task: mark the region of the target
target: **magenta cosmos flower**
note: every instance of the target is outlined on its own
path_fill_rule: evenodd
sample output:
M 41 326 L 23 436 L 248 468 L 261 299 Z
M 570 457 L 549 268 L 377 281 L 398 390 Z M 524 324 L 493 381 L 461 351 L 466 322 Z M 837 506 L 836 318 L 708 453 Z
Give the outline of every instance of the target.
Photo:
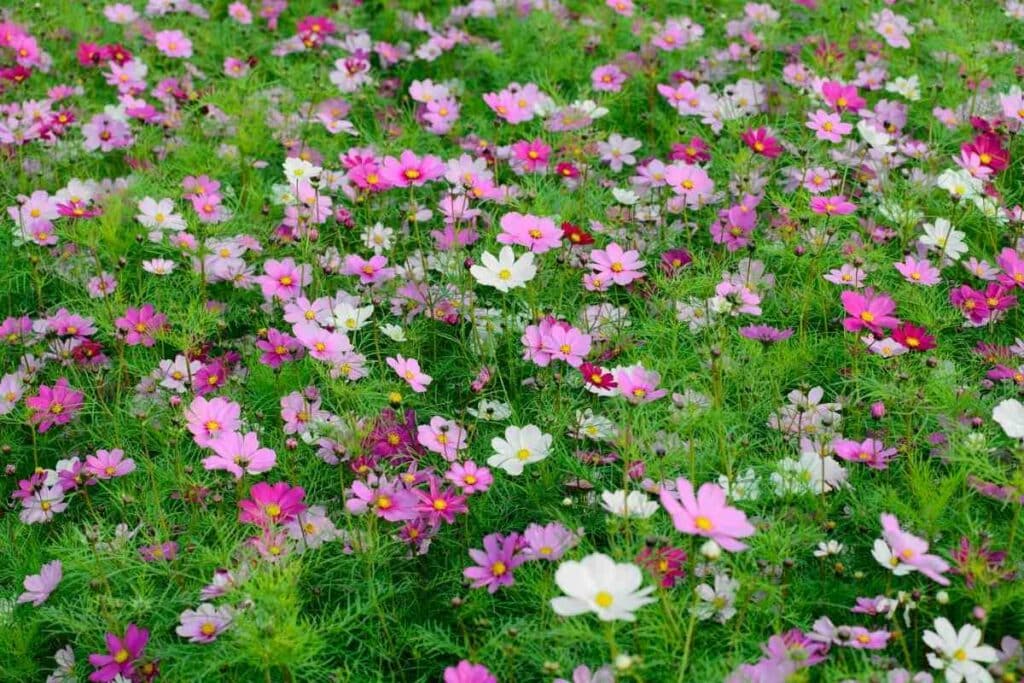
M 885 294 L 875 294 L 873 290 L 869 288 L 863 294 L 849 290 L 842 292 L 841 300 L 848 317 L 843 322 L 844 328 L 851 333 L 866 329 L 877 335 L 882 333 L 883 328 L 893 328 L 899 324 L 899 319 L 891 315 L 895 311 L 896 305 L 892 298 Z
M 448 667 L 444 670 L 443 679 L 444 683 L 497 683 L 497 679 L 484 665 L 478 664 L 474 664 L 466 660 L 462 660 L 455 667 Z
M 738 551 L 746 549 L 746 545 L 737 539 L 749 537 L 754 534 L 755 529 L 747 520 L 745 513 L 727 504 L 725 491 L 718 485 L 711 483 L 703 484 L 695 496 L 692 484 L 686 478 L 678 478 L 675 493 L 663 487 L 660 494 L 661 503 L 671 517 L 676 528 L 683 533 L 708 537 L 715 541 L 723 548 L 730 551 Z
M 254 484 L 250 491 L 250 499 L 239 502 L 240 513 L 239 518 L 241 522 L 254 524 L 265 527 L 271 524 L 282 524 L 287 523 L 306 510 L 306 506 L 303 502 L 305 491 L 302 487 L 293 487 L 285 482 L 278 482 L 272 485 L 265 482 Z
M 59 378 L 52 388 L 46 385 L 40 385 L 38 395 L 26 399 L 26 405 L 32 412 L 29 417 L 30 423 L 38 425 L 38 433 L 44 433 L 54 426 L 68 423 L 81 408 L 83 404 L 84 394 L 71 388 L 66 378 Z
M 104 683 L 113 680 L 119 675 L 132 680 L 135 673 L 135 664 L 140 657 L 149 639 L 149 630 L 139 628 L 131 622 L 127 627 L 123 639 L 108 631 L 106 635 L 108 654 L 94 653 L 89 655 L 89 663 L 98 669 L 89 676 L 89 681 Z
M 129 458 L 125 458 L 122 450 L 114 448 L 109 451 L 100 449 L 93 455 L 86 458 L 83 468 L 98 479 L 106 480 L 124 476 L 135 470 L 135 462 Z
M 130 308 L 126 310 L 124 316 L 115 321 L 116 328 L 121 331 L 125 342 L 128 346 L 141 345 L 151 348 L 155 343 L 154 334 L 166 328 L 167 319 L 165 314 L 155 312 L 153 304 L 146 304 L 138 309 Z
M 484 549 L 469 549 L 469 555 L 477 565 L 464 569 L 464 576 L 472 581 L 471 587 L 476 588 L 486 587 L 489 593 L 495 593 L 500 587 L 514 584 L 513 569 L 522 564 L 526 559 L 517 549 L 519 542 L 519 536 L 516 532 L 506 536 L 499 533 L 493 533 L 484 537 L 483 542 Z

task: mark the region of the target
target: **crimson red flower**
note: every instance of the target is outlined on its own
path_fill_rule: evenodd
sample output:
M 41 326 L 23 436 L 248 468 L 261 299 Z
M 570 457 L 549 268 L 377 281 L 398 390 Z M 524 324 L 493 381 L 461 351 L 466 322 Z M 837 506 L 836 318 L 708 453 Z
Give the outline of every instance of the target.
M 563 222 L 561 226 L 563 233 L 563 238 L 568 239 L 572 246 L 582 246 L 591 244 L 595 241 L 591 235 L 583 230 L 580 226 L 567 222 Z

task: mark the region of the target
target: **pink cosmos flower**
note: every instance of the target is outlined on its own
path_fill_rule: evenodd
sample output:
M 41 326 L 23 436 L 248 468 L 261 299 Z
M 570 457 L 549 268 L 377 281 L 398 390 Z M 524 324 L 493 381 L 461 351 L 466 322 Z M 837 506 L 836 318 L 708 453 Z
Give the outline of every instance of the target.
M 264 264 L 264 274 L 256 278 L 261 287 L 263 295 L 268 299 L 276 297 L 286 301 L 295 298 L 302 292 L 302 288 L 312 282 L 312 273 L 309 265 L 297 265 L 291 257 L 280 260 L 268 259 Z
M 253 432 L 249 432 L 244 435 L 238 432 L 231 432 L 216 440 L 211 446 L 215 454 L 202 460 L 202 464 L 206 470 L 224 470 L 232 474 L 236 479 L 240 479 L 244 474 L 258 474 L 271 470 L 276 462 L 276 454 L 272 449 L 260 446 L 257 434 Z
M 997 276 L 999 282 L 1008 287 L 1017 287 L 1024 288 L 1024 257 L 1012 248 L 1004 248 L 997 259 L 997 263 L 1003 272 Z
M 497 679 L 484 665 L 471 663 L 467 660 L 460 660 L 456 666 L 446 667 L 443 673 L 443 683 L 498 683 Z
M 177 635 L 195 643 L 210 643 L 216 640 L 221 633 L 230 627 L 232 620 L 232 612 L 230 606 L 225 605 L 217 607 L 210 603 L 203 603 L 196 610 L 186 609 L 180 614 L 180 624 L 175 631 Z
M 87 151 L 95 151 L 106 152 L 130 146 L 134 141 L 130 127 L 122 121 L 110 117 L 104 114 L 96 114 L 86 123 L 81 128 L 84 138 L 83 145 Z M 82 205 L 73 205 L 70 210 L 72 216 L 79 217 L 74 212 Z
M 476 565 L 465 569 L 463 575 L 472 581 L 471 587 L 476 588 L 486 587 L 491 594 L 495 593 L 500 587 L 514 585 L 513 570 L 527 560 L 518 550 L 519 534 L 513 533 L 506 536 L 499 533 L 492 533 L 483 538 L 483 550 L 469 549 L 469 555 Z
M 594 272 L 595 276 L 619 285 L 627 285 L 632 282 L 643 277 L 642 269 L 645 264 L 640 258 L 639 252 L 635 250 L 624 250 L 617 244 L 612 242 L 604 249 L 591 250 L 589 267 Z
M 210 447 L 220 439 L 231 433 L 236 432 L 240 425 L 240 405 L 223 397 L 219 397 L 209 400 L 197 395 L 193 400 L 186 412 L 187 428 L 192 433 L 195 443 L 202 447 Z
M 728 551 L 738 551 L 746 549 L 746 545 L 737 539 L 753 536 L 755 529 L 747 520 L 745 513 L 727 504 L 725 490 L 716 484 L 710 483 L 703 484 L 695 496 L 691 482 L 684 478 L 677 478 L 675 492 L 663 487 L 660 493 L 661 503 L 671 517 L 676 529 L 684 533 L 708 537 Z
M 419 515 L 414 509 L 417 503 L 417 498 L 409 490 L 389 482 L 382 477 L 374 482 L 375 488 L 359 480 L 353 482 L 351 491 L 353 495 L 345 503 L 346 509 L 353 514 L 362 514 L 371 508 L 378 517 L 390 522 L 407 521 L 416 519 Z
M 110 632 L 106 633 L 107 654 L 97 653 L 90 654 L 88 660 L 91 665 L 98 668 L 89 677 L 89 681 L 96 683 L 104 683 L 115 680 L 119 675 L 132 681 L 136 675 L 135 665 L 139 659 L 149 639 L 149 630 L 139 628 L 133 623 L 129 623 L 122 638 Z
M 704 169 L 695 164 L 674 163 L 665 169 L 665 183 L 671 187 L 674 193 L 681 196 L 690 208 L 699 208 L 709 200 L 714 190 L 714 184 Z
M 286 362 L 294 360 L 299 356 L 302 350 L 302 346 L 296 338 L 270 327 L 267 331 L 266 339 L 257 340 L 256 345 L 263 352 L 260 358 L 260 362 L 272 368 L 276 369 Z
M 535 253 L 544 253 L 561 245 L 563 231 L 549 218 L 511 212 L 502 216 L 500 220 L 501 230 L 496 239 L 499 243 L 526 247 Z
M 292 327 L 297 339 L 308 351 L 311 358 L 329 363 L 333 363 L 339 360 L 344 353 L 351 351 L 353 347 L 346 334 L 336 331 L 329 331 L 310 324 L 300 324 Z
M 905 565 L 919 572 L 935 581 L 941 585 L 949 585 L 950 581 L 943 574 L 950 569 L 950 565 L 938 555 L 928 554 L 929 544 L 925 540 L 902 530 L 896 517 L 884 512 L 881 516 L 883 539 L 890 546 L 892 553 L 891 563 L 895 566 Z
M 938 284 L 941 279 L 941 273 L 939 269 L 935 267 L 926 259 L 917 259 L 909 255 L 901 262 L 894 263 L 894 266 L 904 277 L 909 282 L 916 284 L 927 286 L 932 286 Z
M 595 68 L 591 74 L 591 82 L 594 90 L 600 92 L 617 92 L 621 91 L 623 85 L 628 78 L 627 74 L 614 64 L 607 64 Z
M 632 366 L 614 369 L 612 373 L 619 394 L 631 403 L 636 404 L 652 402 L 666 395 L 667 390 L 657 388 L 661 375 L 655 371 L 648 371 L 641 365 L 637 364 Z
M 867 272 L 861 268 L 850 264 L 844 264 L 838 269 L 834 269 L 822 277 L 829 282 L 840 285 L 858 289 L 863 287 Z
M 186 59 L 191 56 L 191 42 L 184 34 L 179 31 L 159 31 L 153 38 L 158 50 L 170 57 L 181 57 Z
M 870 438 L 860 442 L 844 439 L 833 440 L 832 446 L 837 456 L 846 461 L 863 463 L 874 469 L 882 470 L 886 469 L 890 460 L 897 455 L 897 448 L 886 448 L 882 442 L 876 439 Z
M 848 317 L 843 320 L 843 327 L 850 332 L 855 332 L 866 329 L 877 335 L 881 335 L 883 329 L 891 329 L 899 324 L 899 319 L 891 315 L 895 311 L 896 305 L 892 298 L 885 294 L 876 295 L 872 289 L 868 288 L 862 293 L 849 290 L 843 291 L 841 295 L 841 300 Z
M 420 187 L 431 181 L 444 175 L 445 168 L 441 159 L 433 155 L 426 155 L 421 158 L 410 150 L 404 150 L 398 158 L 388 156 L 384 158 L 380 172 L 381 177 L 393 187 Z
M 68 423 L 82 407 L 84 394 L 69 387 L 68 379 L 61 378 L 51 387 L 44 385 L 40 385 L 38 394 L 26 399 L 26 406 L 32 411 L 29 417 L 30 424 L 38 425 L 38 433 L 44 433 L 54 426 Z
M 84 469 L 98 479 L 105 480 L 123 476 L 135 470 L 136 466 L 132 459 L 124 457 L 123 450 L 114 448 L 109 451 L 100 449 L 93 455 L 87 457 L 84 464 Z
M 406 359 L 401 354 L 394 357 L 387 357 L 386 362 L 395 372 L 401 378 L 407 382 L 415 393 L 425 393 L 428 385 L 432 382 L 432 378 L 421 371 L 418 361 L 412 358 Z
M 395 277 L 395 269 L 387 266 L 388 260 L 386 256 L 375 254 L 368 261 L 355 253 L 346 257 L 342 271 L 345 275 L 355 275 L 359 277 L 361 284 L 372 285 L 388 281 Z
M 166 30 L 158 32 L 154 35 L 154 42 L 158 50 L 169 57 L 176 58 L 188 58 L 192 57 L 192 42 L 185 34 L 178 30 Z
M 508 87 L 498 93 L 487 93 L 483 95 L 484 102 L 500 117 L 510 124 L 514 124 L 532 120 L 535 115 L 535 107 L 540 101 L 542 97 L 538 87 L 532 83 L 521 85 L 517 83 L 510 83 Z
M 837 143 L 841 142 L 843 137 L 851 132 L 853 128 L 851 124 L 843 122 L 838 113 L 829 112 L 819 109 L 813 113 L 809 114 L 806 126 L 816 132 L 817 139 Z
M 26 576 L 23 583 L 25 590 L 17 599 L 18 604 L 30 602 L 37 607 L 44 603 L 62 580 L 62 564 L 60 560 L 55 560 L 42 565 L 38 574 Z
M 466 441 L 467 433 L 457 422 L 438 416 L 433 416 L 428 425 L 419 425 L 417 429 L 417 441 L 428 450 L 442 455 L 447 461 L 451 462 L 457 459 L 459 450 L 465 449 L 468 445 Z
M 115 321 L 116 328 L 122 332 L 125 344 L 132 346 L 140 344 L 147 347 L 152 347 L 156 341 L 153 335 L 158 332 L 167 329 L 167 316 L 161 313 L 156 313 L 153 304 L 145 304 L 140 309 L 128 308 L 122 317 Z
M 826 196 L 815 196 L 810 199 L 810 207 L 813 212 L 817 214 L 830 215 L 847 215 L 856 211 L 856 205 L 851 202 L 843 195 Z
M 464 463 L 453 462 L 445 477 L 461 489 L 462 494 L 468 495 L 487 491 L 493 482 L 493 476 L 488 468 L 479 466 L 471 460 Z
M 265 527 L 274 524 L 285 524 L 306 510 L 306 506 L 303 502 L 305 491 L 302 487 L 293 487 L 285 482 L 278 482 L 272 485 L 265 482 L 259 482 L 250 489 L 250 499 L 239 501 L 238 505 L 240 509 L 239 521 Z
M 565 552 L 574 547 L 580 542 L 583 531 L 582 527 L 577 533 L 572 531 L 559 522 L 552 522 L 546 525 L 531 524 L 525 529 L 522 536 L 523 554 L 531 560 L 544 560 L 553 562 L 561 559 Z
M 564 361 L 574 368 L 579 367 L 591 349 L 592 336 L 582 332 L 574 327 L 556 324 L 551 326 L 546 333 L 542 333 L 541 343 L 545 351 L 551 359 Z

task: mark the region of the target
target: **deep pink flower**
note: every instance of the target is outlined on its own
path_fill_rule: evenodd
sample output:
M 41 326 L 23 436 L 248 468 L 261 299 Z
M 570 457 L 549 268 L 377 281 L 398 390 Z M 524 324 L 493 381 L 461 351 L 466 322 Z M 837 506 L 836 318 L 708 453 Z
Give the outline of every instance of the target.
M 30 424 L 38 425 L 38 433 L 44 433 L 54 426 L 68 423 L 82 407 L 84 394 L 71 388 L 66 378 L 59 378 L 52 388 L 46 385 L 40 385 L 38 395 L 26 399 L 26 405 L 32 411 L 29 417 Z
M 125 343 L 130 346 L 139 345 L 150 347 L 156 344 L 154 334 L 166 329 L 167 316 L 161 313 L 156 313 L 153 305 L 147 303 L 138 309 L 130 308 L 126 309 L 124 316 L 115 320 L 115 325 L 122 333 Z
M 238 505 L 240 509 L 239 521 L 266 527 L 273 524 L 284 524 L 292 520 L 307 509 L 303 501 L 306 491 L 301 487 L 293 487 L 285 482 L 278 482 L 272 485 L 265 482 L 259 482 L 250 489 L 250 499 L 239 501 Z
M 876 294 L 869 288 L 862 293 L 850 290 L 842 291 L 841 300 L 848 317 L 843 320 L 843 327 L 850 332 L 855 332 L 866 329 L 877 335 L 881 335 L 883 329 L 891 329 L 901 322 L 891 314 L 895 311 L 896 303 L 886 294 Z
M 89 663 L 98 669 L 89 675 L 89 681 L 96 683 L 104 683 L 111 681 L 119 675 L 133 680 L 136 672 L 135 665 L 141 656 L 149 638 L 148 630 L 138 628 L 134 623 L 128 623 L 123 639 L 108 631 L 106 635 L 108 654 L 94 653 L 89 655 Z

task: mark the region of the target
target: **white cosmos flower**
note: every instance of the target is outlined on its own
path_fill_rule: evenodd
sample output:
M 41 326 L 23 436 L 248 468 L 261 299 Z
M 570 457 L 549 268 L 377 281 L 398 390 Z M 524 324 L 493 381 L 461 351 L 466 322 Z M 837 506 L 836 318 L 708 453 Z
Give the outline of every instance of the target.
M 502 469 L 510 475 L 517 476 L 521 474 L 525 465 L 534 463 L 547 458 L 552 441 L 552 435 L 543 433 L 536 425 L 528 425 L 524 427 L 509 426 L 505 430 L 505 438 L 498 437 L 492 438 L 491 445 L 496 452 L 487 460 L 488 466 Z
M 866 120 L 862 119 L 857 123 L 856 127 L 859 134 L 870 147 L 881 150 L 890 149 L 895 150 L 889 146 L 892 139 L 890 135 L 884 132 L 880 131 Z
M 467 412 L 474 417 L 481 420 L 494 421 L 500 421 L 506 419 L 511 416 L 511 407 L 507 403 L 482 399 L 476 407 L 467 408 Z
M 381 326 L 380 331 L 391 340 L 400 343 L 406 341 L 407 338 L 403 328 L 396 324 L 390 323 Z
M 505 246 L 501 250 L 497 258 L 488 252 L 484 252 L 481 256 L 481 265 L 473 265 L 470 270 L 473 277 L 481 284 L 495 288 L 502 292 L 507 292 L 512 289 L 525 286 L 536 274 L 536 268 L 534 264 L 534 256 L 533 252 L 528 252 L 517 259 L 511 247 Z
M 1024 439 L 1024 405 L 1019 400 L 1013 399 L 1007 399 L 998 404 L 993 410 L 992 417 L 1001 426 L 1003 430 L 1010 438 L 1019 439 Z
M 551 599 L 552 609 L 560 616 L 574 616 L 592 611 L 603 621 L 623 620 L 635 621 L 634 611 L 656 600 L 648 595 L 654 591 L 654 587 L 641 588 L 643 577 L 639 567 L 630 563 L 617 563 L 608 556 L 601 553 L 594 553 L 578 561 L 565 561 L 558 568 L 555 575 L 555 582 L 565 595 Z
M 885 540 L 879 538 L 874 541 L 872 551 L 872 555 L 880 565 L 891 571 L 896 576 L 904 576 L 916 570 L 913 566 L 902 561 L 900 557 L 894 553 L 892 549 Z
M 658 510 L 659 506 L 657 502 L 649 498 L 641 491 L 636 490 L 632 491 L 619 490 L 614 492 L 606 491 L 602 493 L 602 507 L 607 511 L 617 516 L 631 518 L 640 518 L 645 519 L 650 517 Z
M 372 305 L 361 307 L 356 307 L 346 302 L 342 302 L 334 307 L 332 312 L 334 328 L 348 332 L 361 329 L 368 323 L 372 315 L 374 308 Z
M 937 218 L 934 223 L 925 223 L 923 226 L 925 234 L 918 239 L 923 244 L 934 247 L 952 260 L 957 261 L 963 254 L 967 253 L 968 248 L 964 240 L 965 235 L 962 231 L 956 230 L 946 218 Z
M 911 101 L 918 101 L 920 98 L 920 85 L 918 75 L 913 75 L 908 78 L 899 77 L 892 80 L 886 84 L 885 89 L 886 91 L 898 94 Z
M 993 679 L 990 673 L 980 663 L 991 663 L 997 661 L 998 653 L 993 647 L 982 644 L 982 632 L 976 627 L 970 624 L 965 624 L 957 631 L 946 617 L 939 617 L 934 622 L 934 631 L 928 629 L 924 633 L 923 640 L 934 652 L 928 654 L 927 659 L 932 668 L 945 671 L 945 680 L 949 683 L 992 683 Z
M 285 176 L 289 183 L 293 184 L 299 181 L 308 181 L 319 176 L 322 170 L 322 168 L 302 159 L 295 157 L 290 157 L 285 160 L 283 165 Z
M 974 177 L 966 169 L 957 168 L 944 170 L 936 179 L 936 186 L 947 191 L 954 198 L 969 198 L 979 194 L 984 190 L 982 181 Z

